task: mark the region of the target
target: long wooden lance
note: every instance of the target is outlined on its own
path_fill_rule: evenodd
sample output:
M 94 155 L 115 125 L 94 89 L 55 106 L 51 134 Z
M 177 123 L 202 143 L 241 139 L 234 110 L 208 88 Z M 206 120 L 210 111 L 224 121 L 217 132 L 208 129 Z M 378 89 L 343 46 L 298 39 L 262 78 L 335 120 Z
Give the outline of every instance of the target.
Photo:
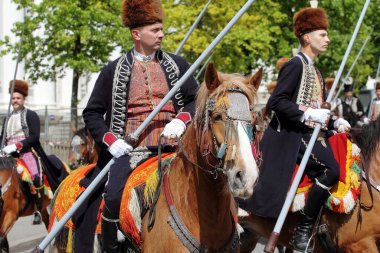
M 184 38 L 178 47 L 175 52 L 176 55 L 178 55 L 182 49 L 184 45 L 187 41 L 190 36 L 200 21 L 201 19 L 204 15 L 208 7 L 211 2 L 211 0 L 208 1 L 208 2 L 202 10 L 192 25 L 188 32 L 185 36 Z
M 19 45 L 17 58 L 16 63 L 15 70 L 13 78 L 11 87 L 10 88 L 10 98 L 9 102 L 6 116 L 4 125 L 2 130 L 3 134 L 0 145 L 0 151 L 4 147 L 7 130 L 8 120 L 9 120 L 11 107 L 13 94 L 15 85 L 15 82 L 17 74 L 18 69 L 18 65 L 21 60 L 22 47 L 23 39 L 23 31 L 21 34 Z M 26 12 L 25 8 L 23 9 L 24 17 L 26 16 Z
M 339 96 L 340 92 L 342 91 L 343 87 L 350 75 L 353 69 L 356 64 L 358 59 L 364 50 L 366 46 L 366 45 L 370 38 L 372 34 L 373 30 L 373 28 L 366 38 L 362 46 L 355 59 L 345 77 L 342 81 L 336 94 L 332 101 L 336 101 Z
M 195 78 L 197 80 L 198 80 L 202 73 L 205 68 L 212 58 L 213 54 L 211 54 L 202 66 Z
M 319 132 L 321 128 L 321 124 L 318 123 L 314 130 L 298 170 L 295 176 L 290 189 L 287 194 L 286 199 L 276 223 L 274 228 L 264 249 L 265 253 L 273 253 L 277 244 L 278 238 L 293 200 L 306 166 L 308 160 L 316 140 Z M 334 81 L 326 101 L 329 102 L 332 100 L 333 93 L 342 74 L 344 67 L 349 55 L 364 17 L 370 2 L 370 0 L 366 0 L 360 16 L 355 28 L 354 32 L 352 36 L 341 64 L 337 75 Z
M 127 139 L 130 144 L 134 142 L 154 117 L 161 109 L 174 95 L 177 91 L 193 73 L 213 49 L 223 38 L 240 18 L 256 0 L 248 0 L 244 5 L 206 49 L 179 80 L 157 106 L 148 116 L 135 132 L 130 135 Z M 61 220 L 54 225 L 52 229 L 39 245 L 33 249 L 32 253 L 39 253 L 44 252 L 44 250 L 73 215 L 80 206 L 90 195 L 94 189 L 107 174 L 111 166 L 114 162 L 114 157 L 101 171 L 81 195 L 73 205 L 61 219 Z

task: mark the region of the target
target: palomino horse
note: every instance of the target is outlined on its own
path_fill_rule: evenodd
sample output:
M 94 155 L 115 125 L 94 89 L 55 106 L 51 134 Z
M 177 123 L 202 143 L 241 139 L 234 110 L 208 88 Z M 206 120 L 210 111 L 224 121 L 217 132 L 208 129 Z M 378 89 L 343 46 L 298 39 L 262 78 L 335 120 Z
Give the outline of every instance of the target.
M 68 160 L 70 168 L 73 169 L 88 164 L 96 163 L 98 156 L 98 151 L 95 145 L 95 142 L 91 135 L 86 127 L 84 127 L 75 132 L 71 142 L 71 147 L 69 155 L 69 160 Z
M 0 201 L 2 204 L 0 210 L 1 215 L 0 218 L 0 247 L 3 252 L 7 252 L 7 240 L 6 236 L 19 217 L 32 215 L 37 210 L 32 196 L 30 192 L 28 183 L 22 181 L 17 171 L 15 158 L 11 157 L 0 157 L 0 186 L 1 190 Z M 50 205 L 51 200 L 45 195 L 43 202 L 42 218 L 46 228 L 48 228 L 49 220 L 49 216 L 46 208 Z
M 236 223 L 233 218 L 236 214 L 231 207 L 232 197 L 246 198 L 252 194 L 254 185 L 258 176 L 258 169 L 254 159 L 251 147 L 252 134 L 250 129 L 254 121 L 252 112 L 256 90 L 261 81 L 262 70 L 258 71 L 254 76 L 248 79 L 239 75 L 218 73 L 212 63 L 207 68 L 204 82 L 199 90 L 196 103 L 197 110 L 195 119 L 189 126 L 180 142 L 180 148 L 176 157 L 171 164 L 171 170 L 166 183 L 171 189 L 169 194 L 161 192 L 156 206 L 157 214 L 155 225 L 150 231 L 147 227 L 147 217 L 143 219 L 142 237 L 143 243 L 142 252 L 188 252 L 193 250 L 211 252 L 233 252 L 238 251 L 239 244 L 236 240 Z M 182 221 L 185 227 L 168 224 L 168 219 L 173 218 Z
M 325 210 L 322 218 L 328 226 L 335 247 L 337 252 L 355 253 L 357 252 L 376 253 L 380 252 L 380 221 L 379 217 L 380 209 L 380 144 L 380 117 L 376 121 L 365 127 L 360 131 L 351 131 L 351 135 L 353 142 L 357 144 L 361 150 L 361 158 L 363 170 L 369 174 L 363 178 L 369 178 L 369 181 L 362 180 L 361 202 L 356 203 L 355 209 L 349 214 L 338 214 Z M 241 238 L 242 242 L 241 252 L 252 252 L 256 245 L 259 236 L 268 237 L 272 231 L 276 220 L 259 217 L 251 214 L 248 216 L 239 216 L 239 222 L 243 227 L 245 231 Z M 289 241 L 295 226 L 299 222 L 299 218 L 298 214 L 289 214 L 281 232 L 279 240 L 280 243 L 290 248 Z M 314 252 L 324 252 L 318 240 L 316 240 L 316 246 Z M 370 185 L 365 184 L 370 181 Z
M 257 88 L 261 82 L 262 70 L 258 71 L 253 77 L 249 78 L 236 74 L 224 74 L 218 72 L 212 63 L 207 68 L 204 82 L 198 92 L 196 104 L 197 109 L 195 118 L 188 127 L 182 138 L 178 142 L 178 150 L 174 155 L 161 180 L 162 190 L 158 187 L 154 204 L 149 210 L 156 215 L 144 215 L 139 233 L 143 243 L 138 246 L 138 251 L 147 252 L 192 252 L 196 251 L 217 252 L 237 252 L 239 245 L 236 222 L 237 218 L 237 210 L 234 204 L 234 197 L 247 198 L 252 195 L 255 182 L 258 176 L 258 170 L 252 151 L 253 132 L 252 127 L 254 120 L 253 106 L 255 101 Z M 123 211 L 119 218 L 123 220 Z M 60 191 L 56 198 L 62 196 Z M 129 178 L 132 182 L 134 174 Z M 140 171 L 137 167 L 133 172 Z M 64 181 L 61 187 L 66 186 Z

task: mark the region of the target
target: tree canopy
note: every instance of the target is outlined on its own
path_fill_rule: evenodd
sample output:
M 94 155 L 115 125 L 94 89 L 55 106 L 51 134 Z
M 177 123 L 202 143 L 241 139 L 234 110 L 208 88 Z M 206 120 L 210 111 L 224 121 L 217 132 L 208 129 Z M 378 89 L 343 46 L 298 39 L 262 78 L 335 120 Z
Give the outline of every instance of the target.
M 26 7 L 28 11 L 25 23 L 17 23 L 13 31 L 17 36 L 24 35 L 23 55 L 31 79 L 53 79 L 62 74 L 67 68 L 76 69 L 79 75 L 85 71 L 96 72 L 109 61 L 110 54 L 117 46 L 129 51 L 132 45 L 128 29 L 122 27 L 120 19 L 120 0 L 42 0 L 39 5 L 30 0 L 13 0 L 21 8 Z M 255 2 L 215 49 L 212 60 L 217 64 L 220 70 L 228 72 L 238 72 L 246 74 L 259 65 L 258 60 L 266 65 L 273 65 L 279 57 L 292 57 L 292 48 L 298 48 L 298 42 L 293 34 L 292 19 L 294 13 L 303 7 L 309 7 L 309 1 L 301 0 L 278 1 L 272 0 L 261 0 Z M 328 52 L 320 56 L 316 63 L 326 77 L 338 70 L 364 4 L 366 0 L 323 0 L 318 5 L 326 9 L 330 22 L 329 34 L 331 42 Z M 190 63 L 194 62 L 243 5 L 245 0 L 220 0 L 212 2 L 203 18 L 185 45 L 181 53 Z M 373 29 L 372 36 L 354 69 L 352 75 L 360 85 L 364 85 L 368 75 L 374 76 L 380 56 L 379 48 L 380 36 L 380 6 L 377 0 L 371 2 L 345 68 L 345 74 L 351 65 L 370 31 Z M 166 37 L 164 41 L 164 50 L 174 52 L 208 0 L 163 0 L 165 15 L 164 25 Z M 10 43 L 7 37 L 0 44 L 4 48 L 3 53 L 10 50 L 17 51 L 18 45 Z

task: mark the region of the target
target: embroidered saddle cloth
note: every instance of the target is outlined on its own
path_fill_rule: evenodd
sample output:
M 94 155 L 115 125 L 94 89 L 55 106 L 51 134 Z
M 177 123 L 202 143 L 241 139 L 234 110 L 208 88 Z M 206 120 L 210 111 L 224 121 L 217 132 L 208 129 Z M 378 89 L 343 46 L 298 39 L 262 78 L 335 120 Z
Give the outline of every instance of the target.
M 359 166 L 360 158 L 360 150 L 357 145 L 353 143 L 348 139 L 348 135 L 344 133 L 333 135 L 328 140 L 333 150 L 334 156 L 340 167 L 340 174 L 338 183 L 330 189 L 330 195 L 326 201 L 325 206 L 332 211 L 340 213 L 350 213 L 353 209 L 360 194 L 360 186 L 361 170 Z M 298 188 L 291 208 L 291 212 L 295 212 L 301 210 L 305 205 L 309 189 L 310 189 L 313 183 L 311 179 L 304 173 Z M 298 168 L 298 164 L 293 175 L 294 177 Z

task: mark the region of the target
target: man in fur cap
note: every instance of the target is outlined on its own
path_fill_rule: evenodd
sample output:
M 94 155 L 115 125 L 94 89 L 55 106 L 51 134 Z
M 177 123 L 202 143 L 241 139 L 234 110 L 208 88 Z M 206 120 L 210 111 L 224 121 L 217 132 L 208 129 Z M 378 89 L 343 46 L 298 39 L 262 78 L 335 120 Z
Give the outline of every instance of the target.
M 303 252 L 306 248 L 312 231 L 313 225 L 324 202 L 328 196 L 330 188 L 339 180 L 339 166 L 334 157 L 330 146 L 326 138 L 327 129 L 335 129 L 341 132 L 349 130 L 350 126 L 346 120 L 340 118 L 336 119 L 330 118 L 330 110 L 321 108 L 326 99 L 325 85 L 321 74 L 314 64 L 315 57 L 326 51 L 330 42 L 327 31 L 328 25 L 328 20 L 324 9 L 318 8 L 305 8 L 295 14 L 294 19 L 294 32 L 301 45 L 300 52 L 294 57 L 287 61 L 280 71 L 276 87 L 268 101 L 267 108 L 274 111 L 274 116 L 264 134 L 261 144 L 263 161 L 258 182 L 251 200 L 244 204 L 243 208 L 259 216 L 277 218 L 285 201 L 286 195 L 290 187 L 292 177 L 296 164 L 300 164 L 316 124 L 322 124 L 323 128 L 317 141 L 314 146 L 305 171 L 315 182 L 310 191 L 302 215 L 302 219 L 293 236 L 291 243 L 295 249 Z
M 160 50 L 164 36 L 163 31 L 163 12 L 161 2 L 157 0 L 123 0 L 122 5 L 122 23 L 129 28 L 134 44 L 134 48 L 103 68 L 96 82 L 93 92 L 83 113 L 83 117 L 86 125 L 101 150 L 97 164 L 98 169 L 104 167 L 113 156 L 115 163 L 111 166 L 107 183 L 104 190 L 104 197 L 105 203 L 102 216 L 102 243 L 104 252 L 117 252 L 118 246 L 117 236 L 120 204 L 123 189 L 127 179 L 131 172 L 141 160 L 156 155 L 158 139 L 161 133 L 168 138 L 180 137 L 185 131 L 195 112 L 194 103 L 198 85 L 194 78 L 190 77 L 167 104 L 159 112 L 142 133 L 136 143 L 127 143 L 126 137 L 135 131 L 188 69 L 189 65 L 183 58 Z M 93 244 L 89 243 L 85 248 L 76 246 L 75 252 L 90 252 Z M 84 244 L 84 237 L 90 238 L 87 231 L 83 234 L 77 231 L 76 238 L 80 238 L 79 243 Z M 173 146 L 167 144 L 166 151 L 174 151 Z M 95 227 L 91 227 L 90 233 L 95 233 Z
M 368 112 L 368 116 L 371 121 L 375 121 L 378 117 L 380 114 L 380 82 L 378 82 L 376 83 L 375 92 L 376 96 L 371 102 Z
M 5 137 L 5 147 L 1 150 L 6 154 L 21 158 L 25 163 L 30 173 L 36 192 L 33 196 L 35 200 L 37 210 L 34 214 L 33 224 L 40 224 L 42 220 L 41 214 L 43 198 L 42 177 L 41 165 L 39 162 L 39 158 L 36 152 L 42 149 L 39 139 L 40 133 L 40 121 L 38 115 L 32 110 L 25 108 L 25 100 L 28 95 L 28 85 L 25 81 L 19 80 L 15 80 L 11 103 L 13 108 L 13 110 L 8 120 Z M 3 138 L 5 128 L 3 123 L 3 125 L 1 136 L 1 141 Z M 13 81 L 10 81 L 10 86 L 9 91 L 11 92 Z

